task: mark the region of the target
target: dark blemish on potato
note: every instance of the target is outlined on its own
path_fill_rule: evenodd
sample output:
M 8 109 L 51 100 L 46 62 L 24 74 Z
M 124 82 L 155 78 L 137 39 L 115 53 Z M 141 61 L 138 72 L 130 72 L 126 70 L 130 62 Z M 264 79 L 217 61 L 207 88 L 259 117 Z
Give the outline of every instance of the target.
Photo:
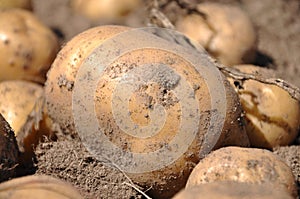
M 4 45 L 9 45 L 10 44 L 10 40 L 6 39 L 3 40 Z
M 256 169 L 259 164 L 259 161 L 257 160 L 247 160 L 247 168 L 248 170 L 252 169 Z
M 66 78 L 65 75 L 60 75 L 58 78 L 58 82 L 57 82 L 59 87 L 62 88 L 62 87 L 66 87 L 68 91 L 72 91 L 74 85 L 74 81 L 71 81 Z
M 24 64 L 22 68 L 25 70 L 29 70 L 30 66 L 26 64 Z

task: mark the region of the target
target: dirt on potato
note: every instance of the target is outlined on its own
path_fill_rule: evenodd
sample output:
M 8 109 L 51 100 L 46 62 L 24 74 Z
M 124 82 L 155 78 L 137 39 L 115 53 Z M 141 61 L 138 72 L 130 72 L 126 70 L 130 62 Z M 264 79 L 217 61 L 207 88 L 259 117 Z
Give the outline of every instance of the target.
M 300 58 L 299 54 L 300 50 L 300 0 L 214 0 L 213 1 L 237 5 L 242 7 L 250 16 L 256 29 L 258 36 L 258 49 L 255 64 L 265 67 L 272 68 L 276 70 L 280 73 L 282 78 L 300 87 Z M 48 174 L 59 178 L 69 182 L 79 189 L 84 198 L 142 198 L 141 194 L 130 186 L 130 182 L 122 172 L 116 169 L 104 165 L 87 152 L 82 144 L 77 140 L 60 140 L 56 142 L 51 141 L 40 144 L 36 151 L 36 174 Z M 96 25 L 102 25 L 102 22 L 96 23 L 89 20 L 75 13 L 70 9 L 68 0 L 33 0 L 34 13 L 59 36 L 61 45 L 64 44 L 77 34 Z M 299 195 L 300 193 L 300 136 L 291 146 L 281 147 L 274 149 L 274 153 L 282 157 L 291 168 L 298 183 Z M 137 27 L 146 26 L 147 21 L 145 12 L 146 8 L 142 8 L 130 16 L 125 25 Z M 162 11 L 173 21 L 179 14 L 184 13 L 173 0 L 169 7 L 163 7 Z M 209 0 L 190 0 L 191 3 L 207 1 Z M 169 0 L 161 0 L 158 2 L 165 2 Z M 181 0 L 187 2 L 187 0 Z

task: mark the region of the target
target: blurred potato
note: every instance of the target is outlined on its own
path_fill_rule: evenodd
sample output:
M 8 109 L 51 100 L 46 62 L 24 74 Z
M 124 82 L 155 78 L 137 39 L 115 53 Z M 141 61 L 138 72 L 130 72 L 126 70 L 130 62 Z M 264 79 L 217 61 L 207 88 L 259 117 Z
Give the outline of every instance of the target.
M 123 18 L 131 12 L 139 8 L 140 4 L 141 4 L 141 0 L 71 0 L 71 6 L 74 11 L 94 21 L 108 21 L 115 22 L 122 21 Z
M 0 198 L 3 199 L 61 199 L 83 199 L 77 190 L 69 184 L 61 180 L 48 176 L 40 175 L 35 176 L 29 176 L 17 178 L 8 181 L 0 184 Z
M 0 0 L 0 9 L 16 8 L 20 8 L 30 10 L 32 10 L 32 1 L 30 0 Z
M 5 10 L 0 10 L 0 81 L 19 79 L 28 80 L 40 83 L 44 83 L 46 78 L 46 74 L 59 49 L 58 41 L 54 33 L 37 19 L 31 12 L 21 9 L 7 9 Z
M 208 2 L 206 3 L 201 3 L 197 5 L 197 10 L 203 14 L 203 16 L 198 14 L 189 14 L 178 19 L 175 25 L 176 29 L 187 35 L 188 37 L 202 45 L 209 53 L 221 63 L 228 66 L 244 63 L 249 63 L 254 61 L 256 54 L 256 33 L 249 17 L 240 7 L 225 4 Z
M 172 198 L 175 199 L 242 199 L 254 199 L 252 198 L 259 199 L 292 199 L 293 197 L 283 188 L 277 187 L 271 184 L 272 183 L 254 184 L 246 183 L 230 181 L 217 181 L 214 182 L 196 185 L 188 188 L 181 191 Z

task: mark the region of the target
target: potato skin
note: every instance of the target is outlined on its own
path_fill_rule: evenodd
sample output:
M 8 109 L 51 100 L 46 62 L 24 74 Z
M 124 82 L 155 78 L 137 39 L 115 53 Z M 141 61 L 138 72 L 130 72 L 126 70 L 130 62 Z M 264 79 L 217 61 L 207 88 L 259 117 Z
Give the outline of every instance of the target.
M 21 8 L 23 9 L 32 10 L 32 1 L 30 0 L 0 0 L 0 9 L 15 8 Z
M 20 155 L 18 147 L 15 136 L 13 131 L 7 122 L 2 115 L 1 113 L 0 116 L 0 182 L 1 182 L 10 178 L 15 177 L 16 173 L 16 169 L 15 169 L 19 161 L 19 155 Z
M 300 103 L 289 95 L 288 92 L 277 86 L 265 84 L 254 80 L 248 80 L 244 81 L 235 87 L 233 80 L 231 79 L 231 85 L 234 87 L 238 94 L 245 113 L 246 128 L 249 139 L 252 146 L 257 147 L 271 149 L 278 146 L 282 146 L 291 144 L 294 141 L 298 134 L 300 126 Z M 275 78 L 276 72 L 270 69 L 267 69 L 252 65 L 237 65 L 233 67 L 241 72 L 242 72 L 259 76 L 265 78 Z
M 29 176 L 17 178 L 8 181 L 0 184 L 0 198 L 5 199 L 25 199 L 29 198 L 34 199 L 39 199 L 43 198 L 52 199 L 83 199 L 77 190 L 69 184 L 63 181 L 49 176 L 41 175 L 37 175 L 35 176 Z
M 37 99 L 43 95 L 43 88 L 39 85 L 31 82 L 20 80 L 13 80 L 7 81 L 0 82 L 0 93 L 1 97 L 0 102 L 0 111 L 1 113 L 15 131 L 15 135 L 18 136 L 26 122 L 27 118 L 33 110 Z
M 60 126 L 66 133 L 74 135 L 75 129 L 73 118 L 72 109 L 72 92 L 77 72 L 81 64 L 85 59 L 96 47 L 100 45 L 106 40 L 112 37 L 116 34 L 123 32 L 130 29 L 130 28 L 122 26 L 100 26 L 85 31 L 76 36 L 65 45 L 58 54 L 51 67 L 47 75 L 47 80 L 45 84 L 45 93 L 47 110 L 49 111 L 49 116 L 56 122 L 60 125 Z
M 293 197 L 283 188 L 277 187 L 269 183 L 257 184 L 253 184 L 245 183 L 230 181 L 217 181 L 214 182 L 196 185 L 188 188 L 181 191 L 172 198 L 175 199 L 241 199 L 239 198 L 248 199 L 253 199 L 251 198 L 260 199 L 292 199 Z
M 199 162 L 190 175 L 185 188 L 188 188 L 200 184 L 218 181 L 232 181 L 256 184 L 262 184 L 268 182 L 275 186 L 284 187 L 293 197 L 297 197 L 297 188 L 293 174 L 291 170 L 278 156 L 267 150 L 251 148 L 231 147 L 224 147 L 213 152 Z
M 44 83 L 47 70 L 48 70 L 58 51 L 59 47 L 58 40 L 52 31 L 38 20 L 31 12 L 21 9 L 9 9 L 5 10 L 0 10 L 0 60 L 1 60 L 0 67 L 0 81 L 7 80 L 20 79 L 34 81 L 40 83 Z
M 199 43 L 215 58 L 221 63 L 228 66 L 244 63 L 250 63 L 255 59 L 256 43 L 256 33 L 250 19 L 242 9 L 236 6 L 229 5 L 218 3 L 212 3 L 209 2 L 205 3 L 201 3 L 197 5 L 197 10 L 204 14 L 205 17 L 195 14 L 191 14 L 179 19 L 176 23 L 176 29 L 182 32 L 195 41 Z
M 49 136 L 51 131 L 51 127 L 52 123 L 49 123 L 49 119 L 45 111 L 43 102 L 44 98 L 44 90 L 42 86 L 38 84 L 31 82 L 20 80 L 12 80 L 10 81 L 6 81 L 0 82 L 0 112 L 3 116 L 8 122 L 11 126 L 14 131 L 20 151 L 24 153 L 26 159 L 31 160 L 33 153 L 33 149 L 44 136 Z
M 141 2 L 140 0 L 71 0 L 71 6 L 74 11 L 81 14 L 86 17 L 94 21 L 100 20 L 109 21 L 118 21 L 122 20 L 122 18 L 134 10 L 137 9 Z

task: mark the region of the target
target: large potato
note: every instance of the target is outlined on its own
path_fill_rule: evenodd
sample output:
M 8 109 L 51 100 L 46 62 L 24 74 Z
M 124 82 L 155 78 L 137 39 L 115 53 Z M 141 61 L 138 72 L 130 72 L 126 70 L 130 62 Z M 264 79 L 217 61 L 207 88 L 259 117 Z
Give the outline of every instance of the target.
M 13 80 L 11 81 L 6 81 L 0 82 L 0 112 L 3 116 L 8 122 L 11 126 L 14 131 L 21 151 L 23 152 L 25 151 L 28 155 L 30 159 L 33 152 L 33 146 L 36 145 L 43 135 L 49 135 L 51 127 L 46 125 L 48 119 L 45 113 L 43 105 L 43 100 L 44 92 L 43 87 L 38 84 L 21 80 Z
M 190 175 L 186 185 L 187 188 L 200 184 L 218 181 L 232 181 L 256 184 L 270 183 L 278 187 L 284 187 L 292 196 L 297 197 L 297 188 L 293 174 L 291 170 L 278 156 L 267 150 L 251 148 L 229 147 L 224 147 L 213 152 L 199 162 Z
M 27 177 L 16 178 L 12 180 L 0 184 L 0 199 L 41 199 L 45 198 L 50 199 L 83 199 L 77 190 L 69 184 L 61 180 L 59 180 L 49 176 L 25 176 Z
M 15 136 L 13 131 L 7 122 L 0 113 L 0 182 L 1 182 L 15 176 L 16 174 L 16 169 L 15 169 L 19 161 L 19 152 Z
M 248 145 L 248 141 L 241 119 L 241 109 L 237 95 L 230 85 L 217 69 L 204 52 L 197 53 L 190 49 L 183 49 L 170 42 L 143 31 L 119 26 L 103 26 L 88 30 L 75 37 L 60 51 L 47 76 L 46 87 L 46 100 L 49 113 L 53 120 L 61 125 L 66 133 L 70 131 L 71 135 L 77 136 L 76 131 L 83 126 L 89 129 L 79 131 L 81 138 L 90 150 L 105 157 L 105 151 L 109 153 L 107 159 L 124 160 L 124 153 L 115 153 L 108 148 L 100 149 L 101 153 L 95 151 L 95 147 L 104 145 L 99 143 L 94 146 L 85 143 L 91 133 L 95 132 L 95 137 L 92 135 L 92 142 L 103 142 L 108 138 L 118 149 L 138 154 L 158 154 L 157 159 L 145 159 L 139 164 L 129 163 L 131 168 L 137 165 L 144 171 L 130 170 L 125 172 L 133 181 L 144 187 L 153 187 L 149 192 L 152 196 L 164 198 L 170 197 L 183 187 L 189 174 L 195 163 L 199 161 L 201 155 L 207 154 L 212 148 L 216 148 L 226 145 Z M 160 149 L 168 147 L 175 154 L 184 149 L 172 162 L 149 171 L 143 169 L 173 158 L 173 154 L 167 157 Z M 212 93 L 224 93 L 216 103 L 224 110 L 224 121 L 218 116 L 219 110 L 212 108 L 213 97 Z M 206 81 L 200 74 L 203 66 L 203 72 L 216 69 L 217 75 L 210 75 L 210 83 L 215 89 L 208 88 Z M 183 59 L 183 55 L 190 55 L 190 53 L 202 58 L 194 65 Z M 177 54 L 164 50 L 165 46 L 170 49 L 182 49 Z M 100 77 L 94 82 L 94 75 L 98 70 L 102 71 Z M 208 129 L 213 129 L 220 124 L 222 125 L 219 130 L 208 133 Z M 174 140 L 181 142 L 172 149 L 170 142 Z M 103 64 L 109 57 L 113 57 L 107 65 Z M 189 136 L 192 131 L 196 134 L 190 141 Z M 91 83 L 96 85 L 94 90 L 90 91 Z M 136 48 L 138 36 L 139 45 L 144 44 L 140 47 Z M 86 66 L 93 66 L 92 70 L 87 70 Z M 96 118 L 96 123 L 87 124 Z M 96 53 L 108 52 L 102 56 Z M 78 107 L 84 108 L 78 112 Z M 96 138 L 100 135 L 105 135 L 101 138 Z M 87 97 L 92 94 L 92 99 Z M 125 48 L 125 54 L 121 53 Z M 157 47 L 146 47 L 153 45 Z
M 243 183 L 239 182 L 229 181 L 218 181 L 214 182 L 196 185 L 183 190 L 176 195 L 173 199 L 242 199 L 254 199 L 252 198 L 259 199 L 292 199 L 293 197 L 283 188 L 277 187 L 270 183 L 256 184 Z
M 176 23 L 176 29 L 182 32 L 195 41 L 201 44 L 212 56 L 225 65 L 231 66 L 237 64 L 252 62 L 255 58 L 256 40 L 256 33 L 250 19 L 242 9 L 236 6 L 208 2 L 198 4 L 197 10 L 204 14 L 204 16 L 197 14 L 190 14 L 179 19 Z
M 59 47 L 57 38 L 51 30 L 40 22 L 31 12 L 20 9 L 7 9 L 7 10 L 0 10 L 0 81 L 6 80 L 21 79 L 33 81 L 41 83 L 45 82 L 45 75 L 55 57 Z
M 253 80 L 248 80 L 234 84 L 234 80 L 230 80 L 239 95 L 242 106 L 245 111 L 246 125 L 246 130 L 252 146 L 270 149 L 279 146 L 291 144 L 295 139 L 297 137 L 300 126 L 300 102 L 292 98 L 287 91 L 277 86 L 263 83 Z M 235 68 L 241 72 L 254 75 L 265 78 L 275 78 L 275 71 L 268 69 L 266 69 L 252 65 L 236 65 Z

